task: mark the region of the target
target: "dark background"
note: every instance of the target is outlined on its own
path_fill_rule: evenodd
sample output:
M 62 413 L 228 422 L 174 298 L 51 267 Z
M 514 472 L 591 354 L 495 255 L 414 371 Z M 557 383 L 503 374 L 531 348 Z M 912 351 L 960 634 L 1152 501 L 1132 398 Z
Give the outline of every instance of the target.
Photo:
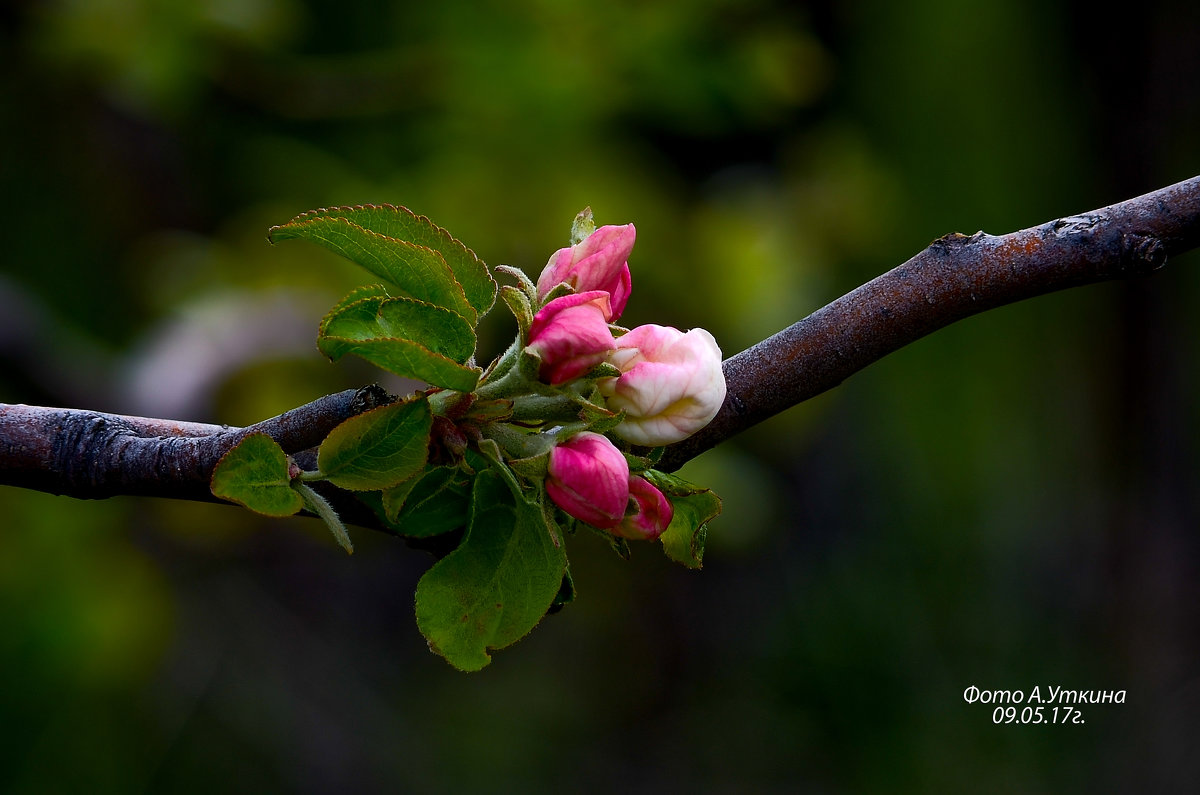
M 572 539 L 578 601 L 475 675 L 459 674 L 427 651 L 412 618 L 412 589 L 431 559 L 382 534 L 352 529 L 358 552 L 348 559 L 316 520 L 265 521 L 231 507 L 124 498 L 92 503 L 0 488 L 0 788 L 7 792 L 745 791 L 1178 791 L 1200 775 L 1200 505 L 1200 260 L 1192 253 L 1148 279 L 1076 289 L 974 317 L 894 354 L 835 389 L 703 456 L 684 471 L 725 497 L 702 573 L 676 568 L 649 544 L 622 563 L 589 533 Z M 382 201 L 405 204 L 454 232 L 491 264 L 515 264 L 535 275 L 588 203 L 601 223 L 637 223 L 629 321 L 708 327 L 729 355 L 782 328 L 952 231 L 1001 233 L 1111 203 L 1200 173 L 1200 5 L 1148 0 L 1105 16 L 1095 4 L 1033 2 L 786 3 L 763 0 L 423 3 L 310 0 L 57 0 L 0 7 L 0 400 L 244 425 L 377 376 L 369 367 L 325 362 L 313 345 L 319 315 L 364 275 L 315 246 L 267 244 L 265 229 L 315 206 Z M 1125 704 L 1082 705 L 1083 725 L 993 725 L 991 705 L 963 703 L 968 688 L 1125 691 Z M 496 311 L 480 346 L 486 357 L 506 344 L 512 324 Z

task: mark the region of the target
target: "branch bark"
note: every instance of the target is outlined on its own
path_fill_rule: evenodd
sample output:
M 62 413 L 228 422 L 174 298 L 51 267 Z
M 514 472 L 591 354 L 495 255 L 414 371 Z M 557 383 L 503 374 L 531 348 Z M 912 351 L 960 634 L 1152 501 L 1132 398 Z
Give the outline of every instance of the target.
M 81 410 L 0 404 L 0 483 L 85 499 L 97 499 L 120 495 L 143 495 L 195 500 L 214 500 L 208 488 L 212 472 L 223 455 L 249 433 L 260 432 L 270 435 L 289 453 L 297 453 L 316 446 L 341 421 L 391 400 L 383 389 L 374 385 L 329 395 L 265 421 L 243 428 L 127 416 Z
M 728 388 L 725 404 L 714 420 L 697 434 L 667 449 L 662 464 L 673 469 L 723 441 L 760 422 L 829 389 L 891 352 L 958 320 L 1009 303 L 1076 286 L 1146 273 L 1162 267 L 1168 258 L 1200 246 L 1200 180 L 1197 176 L 1139 197 L 1001 236 L 951 234 L 940 238 L 906 262 L 850 292 L 797 323 L 723 362 Z
M 1070 287 L 1152 272 L 1172 257 L 1200 246 L 1200 176 L 1120 203 L 1001 236 L 951 234 L 937 240 L 908 261 L 856 289 L 781 332 L 724 361 L 728 395 L 715 420 L 702 431 L 667 450 L 660 465 L 671 470 L 751 426 L 823 392 L 882 357 L 948 324 L 991 308 Z M 212 501 L 208 482 L 219 458 L 249 432 L 267 432 L 292 455 L 316 446 L 339 422 L 391 399 L 377 386 L 330 395 L 251 427 L 239 428 L 114 415 L 87 411 L 0 404 L 0 483 L 82 498 L 141 495 Z M 348 522 L 381 529 L 374 516 L 356 500 L 327 493 Z

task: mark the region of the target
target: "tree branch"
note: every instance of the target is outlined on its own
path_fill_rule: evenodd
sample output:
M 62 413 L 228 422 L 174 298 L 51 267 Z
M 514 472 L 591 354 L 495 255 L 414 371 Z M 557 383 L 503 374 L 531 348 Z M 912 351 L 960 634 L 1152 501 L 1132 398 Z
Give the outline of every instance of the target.
M 878 359 L 948 324 L 995 307 L 1069 287 L 1150 272 L 1161 267 L 1167 258 L 1200 246 L 1200 176 L 1133 199 L 1002 236 L 953 234 L 942 237 L 908 261 L 851 292 L 776 335 L 724 361 L 728 390 L 725 404 L 709 427 L 667 450 L 660 466 L 670 470 L 751 426 L 831 388 Z M 314 448 L 339 422 L 392 399 L 376 386 L 330 395 L 266 421 L 244 428 L 121 416 L 87 411 L 0 404 L 0 483 L 86 499 L 135 494 L 210 501 L 209 480 L 219 458 L 249 432 L 266 432 L 291 455 Z M 378 529 L 382 526 L 362 503 L 332 488 L 321 488 L 347 522 Z
M 891 352 L 956 321 L 1002 305 L 1075 286 L 1150 272 L 1163 266 L 1168 258 L 1200 246 L 1200 176 L 1120 203 L 1001 236 L 951 234 L 937 240 L 910 260 L 856 289 L 781 332 L 724 361 L 728 390 L 726 401 L 715 419 L 697 434 L 667 449 L 661 464 L 671 470 L 742 431 L 827 390 Z
M 258 432 L 269 434 L 289 453 L 297 453 L 316 446 L 339 422 L 390 400 L 384 389 L 374 385 L 329 395 L 265 421 L 245 428 L 134 417 L 81 410 L 0 404 L 0 483 L 85 499 L 97 499 L 120 495 L 144 495 L 196 500 L 214 500 L 208 488 L 212 472 L 222 456 L 248 434 Z

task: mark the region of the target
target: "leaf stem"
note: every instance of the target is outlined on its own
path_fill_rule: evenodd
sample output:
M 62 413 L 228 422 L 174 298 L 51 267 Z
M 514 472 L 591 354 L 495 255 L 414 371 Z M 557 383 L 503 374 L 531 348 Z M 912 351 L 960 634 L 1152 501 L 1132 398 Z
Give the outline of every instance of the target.
M 354 548 L 344 525 L 337 514 L 327 500 L 306 483 L 299 481 L 293 481 L 291 485 L 303 498 L 307 508 L 322 519 L 329 528 L 338 544 L 349 554 L 353 554 Z

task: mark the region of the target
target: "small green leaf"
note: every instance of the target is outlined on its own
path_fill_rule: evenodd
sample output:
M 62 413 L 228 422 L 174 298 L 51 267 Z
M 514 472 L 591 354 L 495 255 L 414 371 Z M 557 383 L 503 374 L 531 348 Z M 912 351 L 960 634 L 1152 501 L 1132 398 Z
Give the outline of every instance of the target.
M 647 457 L 640 456 L 627 452 L 623 452 L 624 457 L 629 466 L 631 474 L 638 474 L 643 472 L 648 469 L 652 468 L 653 462 Z
M 572 246 L 579 244 L 588 237 L 593 234 L 596 228 L 592 210 L 589 206 L 580 211 L 573 221 L 571 229 L 570 240 Z
M 427 398 L 423 395 L 416 399 L 377 408 L 347 419 L 335 428 L 322 443 L 318 451 L 318 468 L 322 475 L 335 485 L 346 489 L 363 491 L 385 489 L 412 477 L 424 467 L 427 458 L 432 417 Z
M 422 380 L 429 384 L 467 392 L 475 388 L 481 370 L 467 364 L 474 352 L 475 338 L 473 329 L 462 317 L 441 307 L 407 298 L 391 298 L 376 294 L 352 300 L 353 292 L 325 316 L 320 325 L 318 348 L 334 362 L 347 354 L 354 354 L 400 376 Z
M 500 295 L 517 321 L 520 339 L 528 340 L 529 332 L 534 317 L 529 298 L 520 289 L 507 285 L 500 287 Z
M 707 531 L 707 522 L 720 513 L 720 498 L 710 491 L 703 495 L 669 498 L 674 509 L 672 520 L 666 531 L 659 537 L 668 558 L 689 568 L 698 569 L 702 567 Z
M 570 284 L 564 283 L 560 283 L 552 288 L 542 299 L 540 303 L 543 306 L 553 300 L 563 296 L 573 294 L 575 291 Z
M 654 470 L 648 470 L 642 475 L 667 496 L 674 509 L 672 521 L 660 539 L 669 558 L 689 568 L 701 569 L 707 531 L 707 522 L 719 515 L 721 510 L 721 499 L 713 492 L 672 475 Z
M 518 357 L 516 367 L 517 375 L 524 383 L 529 385 L 529 390 L 536 394 L 556 394 L 552 387 L 544 390 L 538 390 L 538 375 L 541 364 L 540 355 L 527 348 L 522 350 Z
M 543 482 L 546 478 L 548 469 L 549 451 L 520 459 L 508 459 L 506 463 L 511 470 L 525 480 L 531 482 Z
M 578 415 L 580 419 L 588 424 L 589 430 L 598 433 L 607 433 L 621 424 L 625 418 L 624 410 L 615 413 L 588 400 L 580 399 L 578 403 L 579 410 Z
M 291 487 L 288 458 L 280 446 L 269 436 L 263 433 L 254 433 L 247 436 L 221 458 L 212 474 L 210 488 L 214 496 L 240 504 L 260 514 L 279 517 L 295 514 L 304 506 L 304 498 Z
M 422 253 L 412 254 L 403 246 L 394 251 L 388 261 L 369 264 L 360 260 L 373 258 L 369 252 L 356 252 L 358 256 L 340 250 L 335 244 L 345 244 L 346 231 L 339 225 L 346 224 L 369 233 L 366 239 L 372 241 L 370 235 L 401 242 L 436 254 L 455 281 L 471 309 L 471 313 L 459 313 L 473 322 L 490 309 L 495 299 L 497 287 L 486 266 L 470 249 L 425 217 L 417 215 L 406 208 L 384 204 L 319 209 L 298 216 L 282 226 L 273 227 L 268 234 L 272 241 L 301 237 L 320 243 L 346 256 L 417 297 L 445 306 L 451 306 L 418 293 L 406 285 L 404 281 L 425 280 L 430 275 L 423 272 L 396 272 L 393 261 L 406 255 L 415 256 L 418 268 L 428 265 Z M 437 266 L 429 266 L 434 276 L 440 277 Z M 383 269 L 386 273 L 379 272 L 376 267 Z
M 467 525 L 470 502 L 471 484 L 461 471 L 454 467 L 438 467 L 430 470 L 415 480 L 406 494 L 402 495 L 396 490 L 384 490 L 383 495 L 383 505 L 389 522 L 397 532 L 410 537 L 427 537 L 462 528 Z
M 514 496 L 500 474 L 489 468 L 475 478 L 470 523 L 463 545 L 433 566 L 419 581 L 416 596 L 416 621 L 432 650 L 442 655 L 456 668 L 467 671 L 479 670 L 490 662 L 489 651 L 507 646 L 526 635 L 542 618 L 560 595 L 566 566 L 565 552 L 552 543 L 540 508 Z
M 534 282 L 521 269 L 505 265 L 499 265 L 494 268 L 495 273 L 500 273 L 508 276 L 516 281 L 520 289 L 528 298 L 532 302 L 537 301 L 537 288 Z

